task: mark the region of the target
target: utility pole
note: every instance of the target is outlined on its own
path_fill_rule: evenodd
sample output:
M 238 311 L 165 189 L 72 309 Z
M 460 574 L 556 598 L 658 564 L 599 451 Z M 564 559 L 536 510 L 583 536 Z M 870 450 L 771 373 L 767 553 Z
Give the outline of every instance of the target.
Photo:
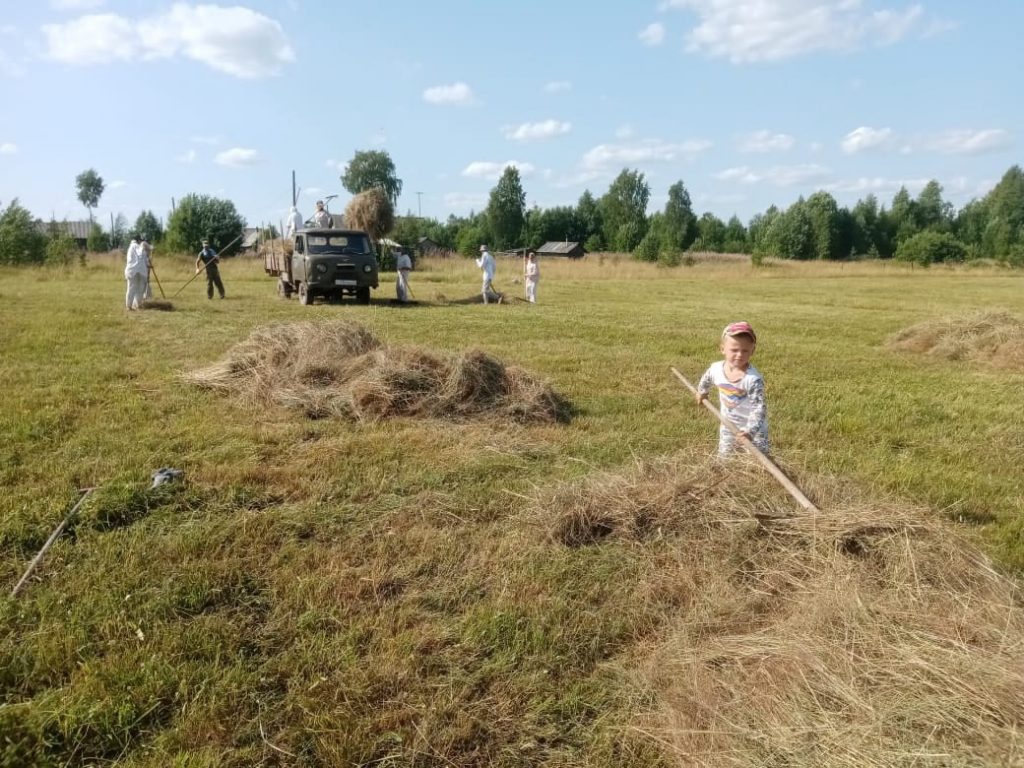
M 417 191 L 416 193 L 418 200 L 418 218 L 422 218 L 421 201 L 422 192 Z

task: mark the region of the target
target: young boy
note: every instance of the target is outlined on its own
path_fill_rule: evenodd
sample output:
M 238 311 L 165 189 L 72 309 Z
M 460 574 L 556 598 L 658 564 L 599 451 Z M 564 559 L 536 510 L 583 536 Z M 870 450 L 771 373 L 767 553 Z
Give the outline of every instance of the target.
M 723 330 L 720 347 L 724 360 L 711 365 L 701 378 L 697 388 L 697 404 L 707 398 L 712 387 L 718 387 L 721 414 L 730 421 L 763 452 L 768 453 L 769 447 L 764 382 L 760 372 L 749 363 L 756 347 L 756 333 L 749 323 L 741 321 L 731 323 Z M 724 456 L 737 448 L 735 435 L 723 423 L 719 431 L 719 455 Z

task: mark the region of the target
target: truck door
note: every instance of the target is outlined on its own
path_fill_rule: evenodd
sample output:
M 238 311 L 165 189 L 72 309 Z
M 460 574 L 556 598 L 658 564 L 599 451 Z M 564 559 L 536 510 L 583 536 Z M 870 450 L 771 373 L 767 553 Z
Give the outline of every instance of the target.
M 306 252 L 305 240 L 303 234 L 296 237 L 294 247 L 294 251 L 292 255 L 291 272 L 293 282 L 306 282 L 305 266 Z

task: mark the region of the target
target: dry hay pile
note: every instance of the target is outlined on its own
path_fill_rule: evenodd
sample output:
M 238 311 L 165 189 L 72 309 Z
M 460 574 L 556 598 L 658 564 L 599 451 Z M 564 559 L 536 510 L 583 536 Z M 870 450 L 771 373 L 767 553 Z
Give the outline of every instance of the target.
M 916 352 L 951 360 L 963 360 L 998 364 L 1002 368 L 1024 370 L 1024 320 L 1009 313 L 988 311 L 952 318 L 921 323 L 896 333 L 888 342 L 891 347 L 898 350 Z
M 630 726 L 659 742 L 683 766 L 770 766 L 1024 765 L 1024 617 L 1020 592 L 946 526 L 928 521 L 924 512 L 893 503 L 864 503 L 833 485 L 810 490 L 828 512 L 812 516 L 800 511 L 757 468 L 740 461 L 734 473 L 707 461 L 678 458 L 585 484 L 562 488 L 537 504 L 535 523 L 556 543 L 574 548 L 615 545 L 650 551 L 650 583 L 627 585 L 635 605 L 654 600 L 665 606 L 663 630 L 626 673 L 656 703 Z
M 357 194 L 349 201 L 344 213 L 345 224 L 356 229 L 366 230 L 374 241 L 378 240 L 393 229 L 394 223 L 394 208 L 386 193 L 381 189 L 376 187 Z
M 568 419 L 568 403 L 548 385 L 518 367 L 504 365 L 501 361 L 476 349 L 444 358 L 414 347 L 387 347 L 368 330 L 355 322 L 336 321 L 325 323 L 291 323 L 257 329 L 212 366 L 188 374 L 185 379 L 200 386 L 233 394 L 252 405 L 278 405 L 300 411 L 315 419 L 333 415 L 362 420 L 374 420 L 398 416 L 462 419 L 494 417 L 524 423 L 549 423 Z
M 148 310 L 167 311 L 174 311 L 174 306 L 172 302 L 168 300 L 156 299 L 146 299 L 140 303 L 140 309 Z

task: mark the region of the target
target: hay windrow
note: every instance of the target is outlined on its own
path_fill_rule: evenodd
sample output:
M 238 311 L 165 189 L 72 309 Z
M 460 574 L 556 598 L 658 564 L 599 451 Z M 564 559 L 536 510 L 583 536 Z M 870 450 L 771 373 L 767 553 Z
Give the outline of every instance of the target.
M 387 347 L 362 325 L 344 321 L 325 322 L 284 324 L 256 329 L 217 363 L 184 376 L 196 385 L 230 394 L 251 405 L 266 407 L 281 406 L 317 419 L 333 416 L 361 420 L 377 420 L 403 416 L 460 420 L 494 418 L 522 423 L 551 423 L 569 420 L 569 403 L 544 382 L 521 368 L 506 365 L 496 358 L 476 349 L 445 358 L 418 347 Z
M 920 353 L 944 359 L 977 362 L 998 365 L 1001 369 L 1024 370 L 1024 319 L 1007 312 L 987 311 L 956 317 L 924 322 L 897 332 L 887 341 L 890 347 L 897 350 Z
M 1007 765 L 1024 763 L 1024 609 L 1018 588 L 1002 576 L 946 522 L 897 500 L 877 501 L 825 478 L 806 489 L 826 512 L 812 516 L 796 508 L 757 467 L 741 461 L 726 468 L 708 459 L 677 457 L 556 489 L 537 501 L 528 522 L 549 544 L 577 548 L 617 546 L 648 548 L 659 564 L 648 582 L 631 585 L 635 601 L 663 601 L 667 606 L 663 633 L 623 674 L 657 702 L 631 725 L 658 741 L 685 766 L 780 766 Z

